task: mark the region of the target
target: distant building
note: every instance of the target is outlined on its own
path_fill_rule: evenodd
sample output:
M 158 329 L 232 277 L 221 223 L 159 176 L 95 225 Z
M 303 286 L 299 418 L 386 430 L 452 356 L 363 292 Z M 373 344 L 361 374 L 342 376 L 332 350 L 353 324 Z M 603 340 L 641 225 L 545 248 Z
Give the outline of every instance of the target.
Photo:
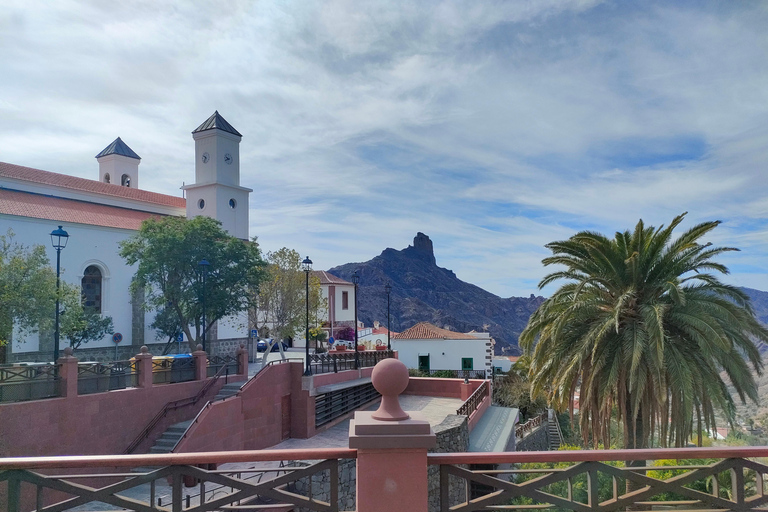
M 520 356 L 494 356 L 492 360 L 493 364 L 494 372 L 509 372 L 512 366 L 516 363 Z
M 491 375 L 492 367 L 492 340 L 488 333 L 460 333 L 440 328 L 428 322 L 422 322 L 392 337 L 392 349 L 397 350 L 399 359 L 405 363 L 408 368 L 424 370 L 472 370 L 484 372 L 486 377 Z
M 344 280 L 326 271 L 312 271 L 313 276 L 319 279 L 322 297 L 327 300 L 327 311 L 326 326 L 329 336 L 334 336 L 334 330 L 344 326 L 353 327 L 355 322 L 354 313 L 354 309 L 355 291 L 354 284 Z
M 127 265 L 118 254 L 120 242 L 134 235 L 143 221 L 152 217 L 205 215 L 219 220 L 231 235 L 248 240 L 250 189 L 240 186 L 239 144 L 242 137 L 217 111 L 192 132 L 195 146 L 195 183 L 183 187 L 188 198 L 157 193 L 139 189 L 139 165 L 142 159 L 119 137 L 96 155 L 98 166 L 97 179 L 91 180 L 0 162 L 0 234 L 12 229 L 16 240 L 25 245 L 43 245 L 55 266 L 56 254 L 50 244 L 50 233 L 60 225 L 70 234 L 69 243 L 61 254 L 62 280 L 82 288 L 85 300 L 100 313 L 112 317 L 115 330 L 122 338 L 119 345 L 124 357 L 136 354 L 141 345 L 161 342 L 150 327 L 154 314 L 145 314 L 140 305 L 141 297 L 132 297 L 128 288 L 136 269 Z M 14 361 L 39 358 L 49 360 L 53 350 L 53 333 L 40 333 L 15 338 L 0 358 Z M 209 340 L 247 338 L 247 315 L 221 322 Z M 79 348 L 78 357 L 104 359 L 115 356 L 115 344 L 110 335 Z
M 377 345 L 387 345 L 387 335 L 389 331 L 386 327 L 382 327 L 379 321 L 374 321 L 373 327 L 363 327 L 358 329 L 358 340 L 366 344 L 370 345 L 370 348 L 374 348 Z M 390 337 L 399 334 L 393 331 L 390 335 Z

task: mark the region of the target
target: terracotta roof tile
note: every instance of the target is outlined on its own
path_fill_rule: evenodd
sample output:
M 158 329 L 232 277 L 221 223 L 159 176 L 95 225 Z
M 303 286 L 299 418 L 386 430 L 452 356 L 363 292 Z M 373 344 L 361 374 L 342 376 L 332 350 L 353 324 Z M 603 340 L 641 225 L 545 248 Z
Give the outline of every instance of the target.
M 142 221 L 159 215 L 141 211 L 74 200 L 16 191 L 0 189 L 0 214 L 3 214 L 72 223 L 138 230 Z
M 404 331 L 403 332 L 393 336 L 394 339 L 475 339 L 473 336 L 440 328 L 428 322 L 421 322 Z
M 321 270 L 312 270 L 312 275 L 320 280 L 320 285 L 351 285 L 353 284 L 325 271 Z
M 182 208 L 186 208 L 186 200 L 181 197 L 171 196 L 143 190 L 104 183 L 97 181 L 40 170 L 8 163 L 0 162 L 0 177 L 8 178 L 55 186 L 67 189 L 76 190 L 156 204 Z

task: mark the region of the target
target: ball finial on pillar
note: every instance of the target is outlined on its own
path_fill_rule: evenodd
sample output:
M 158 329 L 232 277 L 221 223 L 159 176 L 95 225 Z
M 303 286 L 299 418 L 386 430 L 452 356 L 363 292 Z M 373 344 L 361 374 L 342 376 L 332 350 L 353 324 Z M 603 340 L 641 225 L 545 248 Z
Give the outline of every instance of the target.
M 406 388 L 409 382 L 409 376 L 407 367 L 399 359 L 389 358 L 381 361 L 374 367 L 372 374 L 372 383 L 375 388 L 382 396 L 381 404 L 378 410 L 371 415 L 373 419 L 385 421 L 396 421 L 408 419 L 410 416 L 401 408 L 398 397 Z

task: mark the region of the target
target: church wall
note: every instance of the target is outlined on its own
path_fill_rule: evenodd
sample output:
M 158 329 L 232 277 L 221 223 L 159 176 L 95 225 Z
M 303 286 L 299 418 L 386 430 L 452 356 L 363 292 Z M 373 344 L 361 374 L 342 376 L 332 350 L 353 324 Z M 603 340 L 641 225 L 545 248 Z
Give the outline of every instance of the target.
M 115 332 L 122 334 L 123 339 L 118 348 L 134 345 L 133 309 L 129 287 L 136 268 L 128 266 L 118 253 L 118 244 L 132 235 L 135 231 L 80 224 L 67 224 L 49 220 L 0 215 L 0 232 L 6 233 L 9 227 L 14 231 L 16 241 L 25 245 L 43 245 L 53 268 L 56 266 L 56 251 L 51 247 L 50 233 L 60 224 L 70 234 L 67 246 L 61 252 L 61 280 L 79 287 L 86 266 L 95 265 L 102 271 L 102 314 L 112 316 Z M 11 351 L 15 354 L 38 351 L 52 351 L 53 333 L 44 333 L 40 336 L 33 334 L 21 339 L 14 339 Z M 148 328 L 154 317 L 149 313 L 144 316 L 144 342 L 155 342 L 154 331 Z M 112 339 L 109 335 L 100 340 L 91 342 L 81 348 L 115 348 Z M 66 341 L 62 338 L 60 348 L 67 346 Z M 130 353 L 135 354 L 137 349 L 131 348 Z

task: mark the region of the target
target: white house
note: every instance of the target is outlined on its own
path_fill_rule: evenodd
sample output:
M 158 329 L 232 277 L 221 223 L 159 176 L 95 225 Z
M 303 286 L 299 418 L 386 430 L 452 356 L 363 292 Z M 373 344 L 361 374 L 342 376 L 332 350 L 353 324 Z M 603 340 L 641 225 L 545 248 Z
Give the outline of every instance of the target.
M 330 336 L 334 336 L 334 330 L 343 326 L 353 327 L 355 321 L 354 312 L 355 289 L 353 284 L 325 271 L 320 270 L 312 272 L 313 276 L 320 280 L 322 298 L 326 300 L 327 308 L 327 319 L 328 325 L 327 329 Z
M 112 317 L 116 333 L 120 334 L 119 350 L 122 357 L 134 355 L 142 344 L 158 343 L 154 331 L 149 327 L 153 319 L 151 314 L 145 314 L 130 295 L 129 284 L 135 272 L 118 254 L 118 243 L 134 234 L 146 218 L 171 215 L 193 217 L 201 214 L 218 219 L 229 234 L 248 240 L 249 189 L 240 186 L 239 143 L 242 137 L 217 111 L 192 132 L 195 148 L 195 183 L 183 187 L 188 198 L 140 190 L 139 165 L 142 159 L 119 137 L 97 155 L 98 170 L 94 169 L 95 180 L 86 179 L 0 162 L 0 231 L 3 235 L 11 228 L 15 234 L 15 240 L 26 245 L 43 245 L 55 266 L 56 254 L 50 243 L 50 233 L 60 225 L 69 233 L 69 243 L 61 253 L 62 280 L 83 287 L 86 300 L 104 314 Z M 51 334 L 14 339 L 6 356 L 9 361 L 27 359 L 33 353 L 46 360 L 54 348 Z M 115 356 L 115 344 L 111 335 L 78 349 L 79 358 L 106 358 Z M 245 318 L 219 322 L 216 337 L 220 340 L 247 337 L 248 322 Z
M 405 363 L 408 368 L 424 370 L 473 370 L 481 372 L 486 376 L 490 376 L 492 369 L 492 341 L 488 333 L 460 333 L 440 328 L 426 322 L 421 322 L 406 330 L 393 336 L 391 340 L 392 349 L 398 351 L 398 358 Z

